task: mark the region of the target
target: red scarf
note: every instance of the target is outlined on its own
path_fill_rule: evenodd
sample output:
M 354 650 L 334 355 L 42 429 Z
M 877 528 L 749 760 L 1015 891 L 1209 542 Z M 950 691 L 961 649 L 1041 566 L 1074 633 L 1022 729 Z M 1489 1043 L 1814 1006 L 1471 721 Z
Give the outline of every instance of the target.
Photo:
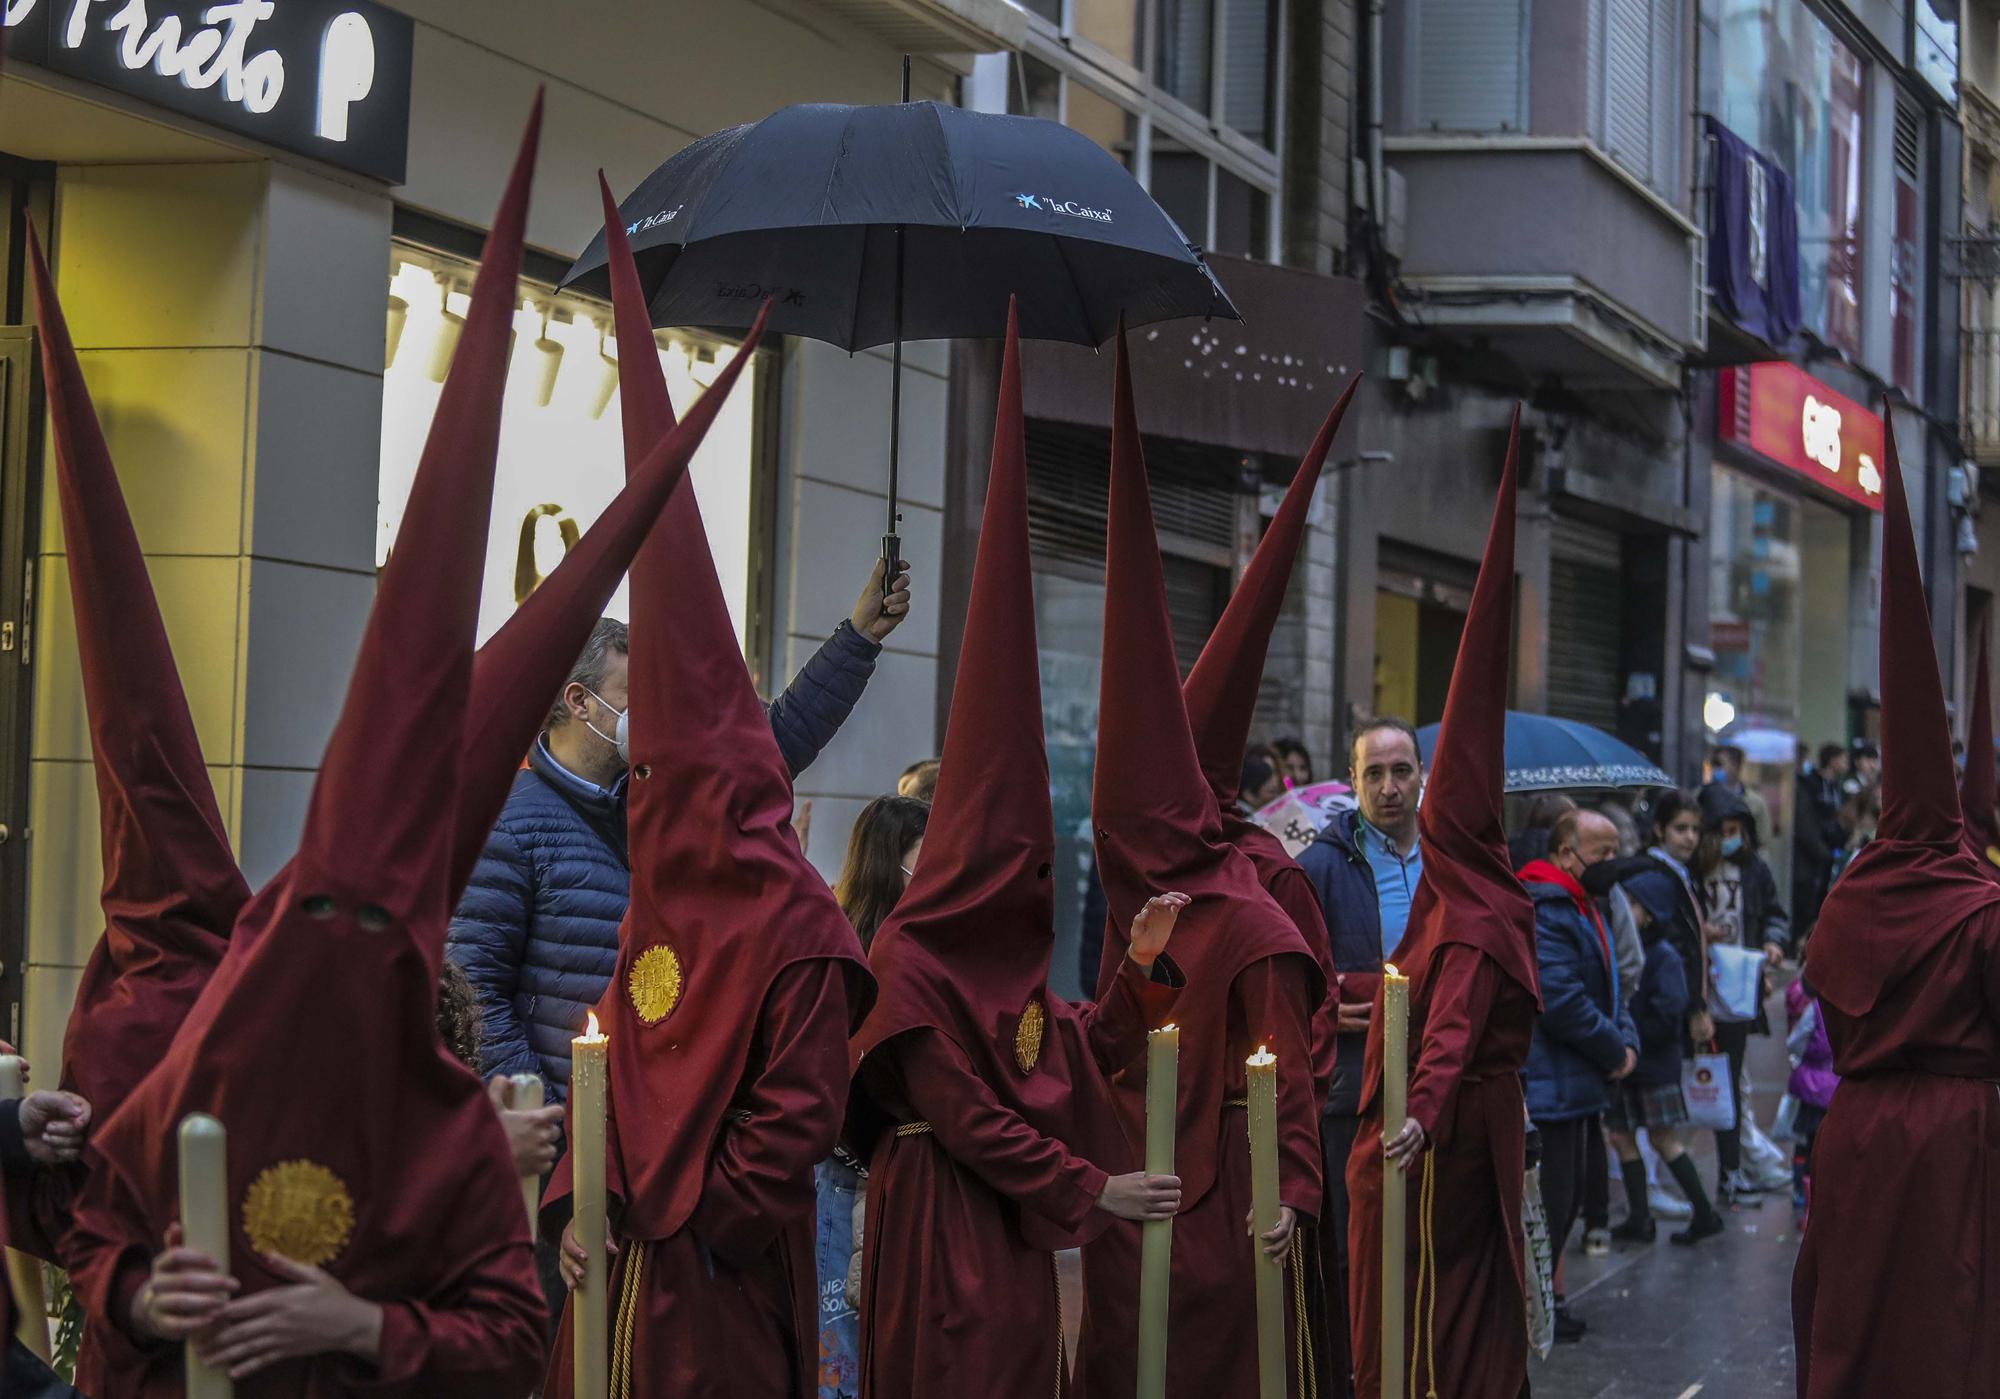
M 1543 883 L 1555 885 L 1568 893 L 1580 912 L 1585 915 L 1595 929 L 1608 967 L 1615 967 L 1606 929 L 1593 899 L 1575 878 L 1546 858 L 1538 858 L 1519 870 L 1519 877 L 1524 884 Z

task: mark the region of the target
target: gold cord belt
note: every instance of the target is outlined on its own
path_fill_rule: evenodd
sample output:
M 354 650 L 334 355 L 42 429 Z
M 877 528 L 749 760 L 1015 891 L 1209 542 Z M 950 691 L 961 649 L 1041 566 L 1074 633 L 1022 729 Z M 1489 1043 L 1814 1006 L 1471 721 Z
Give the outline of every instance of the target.
M 1419 1218 L 1419 1267 L 1416 1290 L 1417 1330 L 1413 1352 L 1420 1346 L 1429 1376 L 1425 1399 L 1437 1399 L 1435 1356 L 1435 1319 L 1438 1273 L 1435 1258 L 1434 1215 L 1435 1193 L 1435 1151 L 1426 1151 L 1424 1155 Z M 1417 1399 L 1419 1366 L 1413 1362 L 1410 1369 L 1409 1382 L 1411 1399 Z
M 1315 1353 L 1309 1317 L 1305 1269 L 1302 1265 L 1303 1250 L 1308 1244 L 1308 1231 L 1303 1227 L 1294 1229 L 1290 1267 L 1293 1277 L 1293 1297 L 1295 1317 L 1298 1377 L 1298 1392 L 1302 1399 L 1319 1393 Z M 1311 1233 L 1310 1246 L 1316 1251 L 1318 1247 L 1316 1230 Z
M 933 1133 L 932 1124 L 926 1120 L 897 1125 L 894 1130 L 894 1135 L 899 1138 L 913 1137 Z
M 633 1349 L 643 1270 L 649 1242 L 629 1241 L 612 1340 L 610 1391 L 611 1399 L 628 1399 L 632 1395 Z
M 1062 1399 L 1069 1366 L 1063 1329 L 1063 1293 L 1060 1260 L 1058 1256 L 1052 1253 L 1051 1258 L 1056 1298 L 1056 1332 L 1058 1365 L 1056 1373 L 1055 1388 L 1056 1399 Z
M 1242 1108 L 1246 1110 L 1249 1104 L 1247 1096 L 1225 1099 L 1222 1106 L 1226 1109 Z

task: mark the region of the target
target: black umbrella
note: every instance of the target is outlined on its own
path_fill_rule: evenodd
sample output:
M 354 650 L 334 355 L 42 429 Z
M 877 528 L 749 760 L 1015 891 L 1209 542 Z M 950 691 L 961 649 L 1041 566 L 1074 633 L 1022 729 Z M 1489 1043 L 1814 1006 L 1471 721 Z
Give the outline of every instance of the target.
M 1186 316 L 1241 318 L 1198 252 L 1123 166 L 1089 137 L 1044 119 L 979 113 L 929 101 L 881 106 L 803 105 L 697 140 L 663 164 L 620 205 L 655 325 L 730 330 L 748 328 L 766 297 L 774 302 L 770 329 L 856 349 L 895 344 L 886 558 L 896 558 L 901 341 L 1003 335 L 1010 295 L 1018 295 L 1021 336 L 1098 346 L 1114 332 L 1121 314 L 1129 326 Z M 601 233 L 569 271 L 563 286 L 608 296 L 609 276 Z

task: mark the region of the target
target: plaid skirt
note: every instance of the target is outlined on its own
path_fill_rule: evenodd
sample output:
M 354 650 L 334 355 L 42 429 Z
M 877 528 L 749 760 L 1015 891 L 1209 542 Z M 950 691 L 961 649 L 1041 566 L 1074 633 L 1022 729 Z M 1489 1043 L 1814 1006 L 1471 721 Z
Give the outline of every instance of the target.
M 1615 1084 L 1612 1103 L 1605 1116 L 1605 1126 L 1630 1135 L 1643 1128 L 1658 1129 L 1672 1128 L 1687 1123 L 1690 1116 L 1679 1084 L 1643 1085 Z

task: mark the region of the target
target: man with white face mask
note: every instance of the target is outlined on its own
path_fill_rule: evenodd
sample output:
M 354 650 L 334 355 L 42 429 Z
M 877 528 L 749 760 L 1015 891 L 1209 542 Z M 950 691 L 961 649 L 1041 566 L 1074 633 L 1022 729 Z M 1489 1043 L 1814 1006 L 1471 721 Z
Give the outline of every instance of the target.
M 478 994 L 483 1020 L 481 1071 L 486 1075 L 534 1072 L 545 1080 L 551 1104 L 567 1099 L 570 1040 L 615 970 L 619 925 L 628 901 L 624 791 L 628 761 L 624 751 L 629 695 L 626 624 L 604 618 L 580 655 L 490 837 L 452 922 L 448 955 L 464 969 Z M 795 777 L 832 740 L 862 694 L 885 639 L 908 613 L 909 574 L 903 573 L 885 598 L 878 564 L 855 608 L 770 708 L 773 731 Z

